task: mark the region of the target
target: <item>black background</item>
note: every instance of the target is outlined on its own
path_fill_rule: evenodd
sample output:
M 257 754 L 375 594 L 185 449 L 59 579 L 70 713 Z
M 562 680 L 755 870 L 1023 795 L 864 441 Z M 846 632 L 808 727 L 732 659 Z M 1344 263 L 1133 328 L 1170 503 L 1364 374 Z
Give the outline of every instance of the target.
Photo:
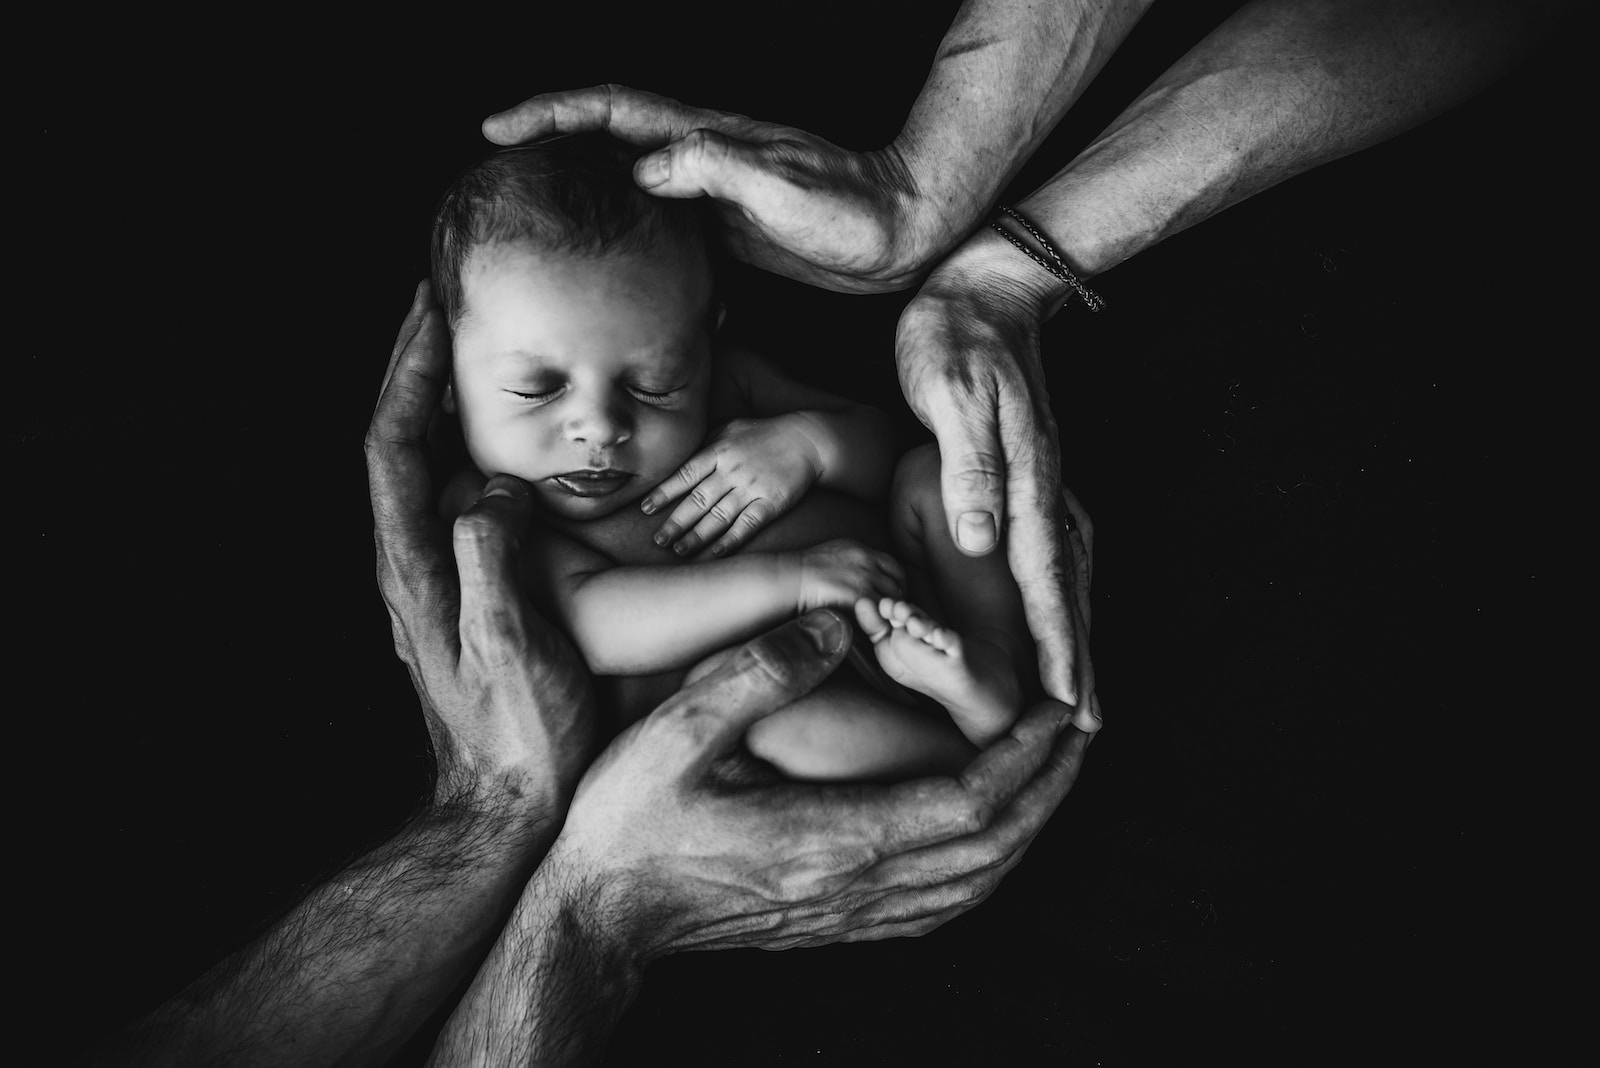
M 928 938 L 796 952 L 697 954 L 656 964 L 614 1043 L 613 1062 L 1140 1064 L 1185 1057 L 1307 1062 L 1342 1052 L 1476 1051 L 1523 1020 L 1502 1010 L 1519 974 L 1495 968 L 1508 910 L 1496 887 L 1519 855 L 1503 836 L 1507 766 L 1545 657 L 1543 590 L 1560 587 L 1546 552 L 1570 485 L 1571 367 L 1583 350 L 1585 186 L 1572 157 L 1580 70 L 1570 25 L 1514 76 L 1440 121 L 1259 196 L 1101 276 L 1107 313 L 1068 308 L 1046 328 L 1045 353 L 1069 480 L 1096 519 L 1095 656 L 1108 723 L 1074 791 L 991 900 Z M 853 148 L 893 137 L 956 5 L 945 1 L 903 19 L 890 4 L 587 6 L 577 13 L 444 11 L 365 26 L 275 16 L 63 25 L 45 44 L 48 75 L 23 92 L 38 147 L 13 212 L 39 239 L 16 337 L 33 339 L 11 402 L 15 620 L 20 916 L 37 948 L 25 1019 L 72 1048 L 161 1000 L 409 811 L 426 774 L 425 734 L 375 586 L 361 442 L 392 340 L 426 262 L 427 219 L 444 183 L 481 149 L 479 119 L 534 92 L 611 80 L 810 129 Z M 890 342 L 906 294 L 848 298 L 746 271 L 731 279 L 729 328 L 814 380 L 893 409 L 909 445 L 920 438 L 894 387 Z M 1013 199 L 1049 176 L 1233 4 L 1158 5 L 1011 190 Z

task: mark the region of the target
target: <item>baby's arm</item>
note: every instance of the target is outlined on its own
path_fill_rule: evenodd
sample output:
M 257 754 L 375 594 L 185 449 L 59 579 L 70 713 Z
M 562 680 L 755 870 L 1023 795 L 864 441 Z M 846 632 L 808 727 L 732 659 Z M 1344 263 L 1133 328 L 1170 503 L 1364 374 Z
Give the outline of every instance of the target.
M 731 377 L 753 416 L 764 418 L 796 418 L 819 453 L 820 469 L 816 484 L 868 501 L 881 501 L 886 497 L 897 458 L 892 426 L 887 416 L 877 408 L 849 400 L 791 378 L 772 362 L 746 350 L 728 349 L 723 357 Z
M 725 408 L 743 417 L 731 419 L 704 448 L 642 500 L 643 511 L 651 514 L 679 496 L 684 498 L 659 529 L 655 540 L 685 556 L 710 543 L 712 556 L 731 551 L 784 512 L 815 484 L 867 501 L 881 500 L 886 494 L 894 460 L 893 428 L 883 412 L 793 380 L 769 361 L 738 349 L 718 353 L 718 368 Z
M 904 573 L 891 556 L 842 538 L 803 551 L 751 552 L 724 560 L 657 566 L 616 566 L 609 558 L 561 535 L 552 535 L 537 550 L 543 554 L 544 594 L 592 672 L 598 675 L 640 675 L 682 668 L 718 650 L 736 644 L 815 607 L 848 607 L 860 596 L 894 596 L 884 591 L 903 589 Z

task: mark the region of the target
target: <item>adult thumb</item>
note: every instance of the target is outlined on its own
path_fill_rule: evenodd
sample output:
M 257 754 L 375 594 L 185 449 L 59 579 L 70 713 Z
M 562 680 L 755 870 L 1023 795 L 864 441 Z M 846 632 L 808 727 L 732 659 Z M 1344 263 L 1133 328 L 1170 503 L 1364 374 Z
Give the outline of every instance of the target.
M 839 614 L 828 610 L 816 610 L 746 643 L 712 672 L 685 687 L 652 713 L 645 726 L 658 762 L 696 773 L 727 752 L 754 722 L 774 712 L 814 689 L 842 660 L 850 644 L 851 626 Z
M 700 128 L 637 161 L 634 168 L 634 179 L 640 187 L 657 196 L 680 198 L 707 196 L 747 205 L 759 196 L 762 184 L 772 179 L 759 147 L 707 128 Z
M 460 615 L 463 644 L 498 645 L 507 641 L 517 645 L 526 635 L 511 632 L 521 627 L 521 613 L 513 610 L 517 602 L 515 575 L 517 549 L 531 522 L 532 502 L 528 487 L 513 476 L 497 475 L 489 480 L 476 503 L 454 521 L 453 539 L 461 592 Z
M 941 460 L 941 493 L 950 532 L 958 547 L 969 555 L 985 555 L 999 544 L 1005 512 L 1006 465 L 993 410 L 961 413 L 941 426 L 936 421 L 932 428 L 937 438 Z

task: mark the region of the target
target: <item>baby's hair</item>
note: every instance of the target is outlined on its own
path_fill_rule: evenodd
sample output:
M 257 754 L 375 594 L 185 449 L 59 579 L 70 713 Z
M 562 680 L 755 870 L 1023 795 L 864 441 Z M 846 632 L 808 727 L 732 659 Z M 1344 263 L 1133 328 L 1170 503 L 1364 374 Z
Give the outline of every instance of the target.
M 544 250 L 598 254 L 617 251 L 643 251 L 663 242 L 708 252 L 700 205 L 693 201 L 652 197 L 638 189 L 632 177 L 632 163 L 642 153 L 605 133 L 570 135 L 535 144 L 500 149 L 481 159 L 458 177 L 442 199 L 434 218 L 431 252 L 434 292 L 453 330 L 463 310 L 462 271 L 473 248 L 489 242 L 528 242 Z

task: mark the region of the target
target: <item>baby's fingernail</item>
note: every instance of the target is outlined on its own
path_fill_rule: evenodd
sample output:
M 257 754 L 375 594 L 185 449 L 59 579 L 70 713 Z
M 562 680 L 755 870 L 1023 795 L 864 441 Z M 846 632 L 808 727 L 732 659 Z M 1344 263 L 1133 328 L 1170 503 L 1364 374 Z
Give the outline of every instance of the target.
M 635 165 L 635 177 L 638 184 L 646 188 L 653 187 L 662 183 L 670 176 L 670 153 L 662 151 L 645 157 Z
M 962 514 L 958 521 L 957 537 L 961 547 L 969 551 L 986 551 L 994 546 L 995 540 L 995 528 L 993 516 L 986 512 L 973 511 Z
M 841 619 L 832 612 L 817 612 L 809 615 L 801 620 L 800 625 L 819 652 L 827 656 L 831 656 L 840 650 L 848 636 L 848 632 Z

